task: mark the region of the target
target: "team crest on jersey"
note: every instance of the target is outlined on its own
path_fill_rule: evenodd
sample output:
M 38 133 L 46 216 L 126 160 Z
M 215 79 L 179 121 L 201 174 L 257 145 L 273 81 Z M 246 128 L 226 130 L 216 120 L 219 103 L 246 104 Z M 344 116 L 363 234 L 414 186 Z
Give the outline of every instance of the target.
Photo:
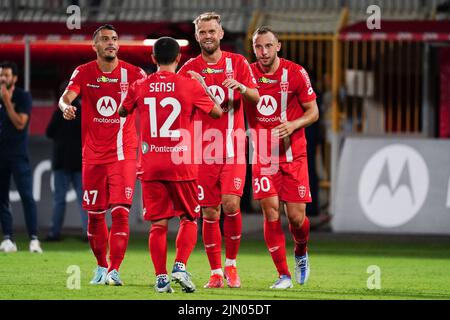
M 281 82 L 280 84 L 281 90 L 283 93 L 287 93 L 288 91 L 289 86 L 289 82 Z
M 120 83 L 121 92 L 123 93 L 127 93 L 128 92 L 129 84 L 128 82 L 124 82 Z
M 106 83 L 117 83 L 119 79 L 109 78 L 105 76 L 100 76 L 102 77 L 97 78 L 97 82 Z
M 234 79 L 234 72 L 232 71 L 226 71 L 226 75 L 227 79 Z
M 132 196 L 133 190 L 131 187 L 126 187 L 125 190 L 125 195 L 126 199 L 130 200 Z
M 306 187 L 302 185 L 300 186 L 298 186 L 298 191 L 301 198 L 304 198 L 306 194 Z
M 277 83 L 279 81 L 275 79 L 269 79 L 265 77 L 262 77 L 258 79 L 258 83 L 271 84 Z
M 236 190 L 239 190 L 242 184 L 242 180 L 239 178 L 234 178 L 234 186 Z
M 218 69 L 206 68 L 201 71 L 201 72 L 205 74 L 215 74 L 222 73 L 225 71 L 222 69 Z

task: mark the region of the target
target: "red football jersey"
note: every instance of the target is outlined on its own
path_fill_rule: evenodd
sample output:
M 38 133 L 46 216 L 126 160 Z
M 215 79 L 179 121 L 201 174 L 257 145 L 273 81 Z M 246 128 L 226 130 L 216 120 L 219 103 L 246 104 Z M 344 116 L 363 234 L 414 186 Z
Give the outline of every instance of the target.
M 208 114 L 213 108 L 214 104 L 198 81 L 165 71 L 160 71 L 136 82 L 132 85 L 123 106 L 128 112 L 132 112 L 136 107 L 139 113 L 140 127 L 140 147 L 138 166 L 139 177 L 143 180 L 157 180 L 180 181 L 198 179 L 198 167 L 195 163 L 194 152 L 201 151 L 201 144 L 199 148 L 195 147 L 196 142 L 194 138 L 194 119 L 197 108 L 204 111 L 200 113 Z
M 121 118 L 117 112 L 118 107 L 127 94 L 129 84 L 146 76 L 145 72 L 140 68 L 120 60 L 118 66 L 111 72 L 102 72 L 95 60 L 86 64 L 78 66 L 73 73 L 66 89 L 81 94 L 82 122 L 82 152 L 83 160 L 90 164 L 102 164 L 127 159 L 136 159 L 137 141 L 134 117 L 126 118 Z
M 281 124 L 281 120 L 294 120 L 302 116 L 304 112 L 300 104 L 316 100 L 316 95 L 313 89 L 308 75 L 305 69 L 299 65 L 280 57 L 280 65 L 274 74 L 270 75 L 263 73 L 257 62 L 253 63 L 251 67 L 258 83 L 258 90 L 261 97 L 257 106 L 245 104 L 246 115 L 252 132 L 251 138 L 253 149 L 260 160 L 267 162 L 269 156 L 271 162 L 289 162 L 297 158 L 306 152 L 306 145 L 305 132 L 304 128 L 297 130 L 283 141 L 276 138 L 271 134 L 271 129 Z
M 221 160 L 230 157 L 245 154 L 245 127 L 243 109 L 243 100 L 239 90 L 232 90 L 222 86 L 222 82 L 228 78 L 232 78 L 249 88 L 256 88 L 257 84 L 249 65 L 246 59 L 241 55 L 223 51 L 219 61 L 214 64 L 210 64 L 204 61 L 201 55 L 186 62 L 178 73 L 187 77 L 191 77 L 187 72 L 191 70 L 196 72 L 203 76 L 210 91 L 216 96 L 222 107 L 224 114 L 220 119 L 213 119 L 205 115 L 199 115 L 199 119 L 202 123 L 202 128 L 205 136 L 203 144 L 204 155 L 204 159 L 214 159 Z M 220 131 L 221 136 L 218 138 L 218 132 L 214 133 L 214 129 Z M 233 135 L 234 131 L 239 129 L 239 134 Z M 208 129 L 212 129 L 209 134 L 205 134 Z

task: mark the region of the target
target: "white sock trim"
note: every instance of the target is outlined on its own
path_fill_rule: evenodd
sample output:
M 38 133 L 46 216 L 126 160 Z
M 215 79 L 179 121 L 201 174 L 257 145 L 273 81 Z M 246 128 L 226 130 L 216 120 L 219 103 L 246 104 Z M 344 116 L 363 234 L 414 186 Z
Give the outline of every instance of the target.
M 215 269 L 211 270 L 211 275 L 213 275 L 217 274 L 223 276 L 223 272 L 221 268 L 217 269 Z
M 236 259 L 230 259 L 226 258 L 225 265 L 226 266 L 236 266 Z
M 88 214 L 102 214 L 106 213 L 106 210 L 102 211 L 88 211 Z
M 111 209 L 111 213 L 115 211 L 117 209 L 123 209 L 127 212 L 129 213 L 130 209 L 128 207 L 122 206 L 115 206 L 115 207 Z

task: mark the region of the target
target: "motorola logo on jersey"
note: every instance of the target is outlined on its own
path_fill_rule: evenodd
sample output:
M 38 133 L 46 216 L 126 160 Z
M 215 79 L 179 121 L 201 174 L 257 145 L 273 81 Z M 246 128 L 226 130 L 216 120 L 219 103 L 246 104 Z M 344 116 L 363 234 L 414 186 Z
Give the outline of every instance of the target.
M 117 108 L 117 104 L 115 100 L 111 97 L 107 96 L 104 96 L 99 99 L 96 106 L 98 111 L 101 115 L 105 117 L 109 117 L 116 113 Z
M 218 99 L 219 103 L 222 104 L 225 99 L 225 93 L 221 86 L 213 85 L 211 86 L 208 87 L 208 88 L 211 94 Z
M 257 110 L 258 108 L 259 113 L 265 116 L 269 116 L 273 114 L 274 114 L 277 109 L 277 103 L 276 99 L 269 95 L 263 95 L 260 99 L 257 105 Z
M 429 188 L 429 175 L 427 166 L 422 156 L 413 148 L 405 145 L 395 144 L 386 147 L 380 150 L 373 155 L 366 164 L 362 172 L 359 182 L 359 201 L 366 216 L 375 224 L 382 227 L 398 227 L 408 222 L 417 214 L 424 204 Z

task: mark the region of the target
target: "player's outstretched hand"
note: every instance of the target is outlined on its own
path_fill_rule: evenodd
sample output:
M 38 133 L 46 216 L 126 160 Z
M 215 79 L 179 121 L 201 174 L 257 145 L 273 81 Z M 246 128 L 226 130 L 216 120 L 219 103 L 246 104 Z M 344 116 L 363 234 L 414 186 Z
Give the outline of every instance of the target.
M 64 110 L 63 114 L 63 118 L 67 120 L 71 120 L 75 119 L 76 115 L 76 110 L 77 110 L 75 106 L 70 105 Z
M 194 71 L 190 70 L 191 71 L 186 72 L 191 75 L 191 78 L 196 80 L 199 81 L 202 86 L 202 87 L 207 88 L 207 86 L 203 77 L 198 73 Z

